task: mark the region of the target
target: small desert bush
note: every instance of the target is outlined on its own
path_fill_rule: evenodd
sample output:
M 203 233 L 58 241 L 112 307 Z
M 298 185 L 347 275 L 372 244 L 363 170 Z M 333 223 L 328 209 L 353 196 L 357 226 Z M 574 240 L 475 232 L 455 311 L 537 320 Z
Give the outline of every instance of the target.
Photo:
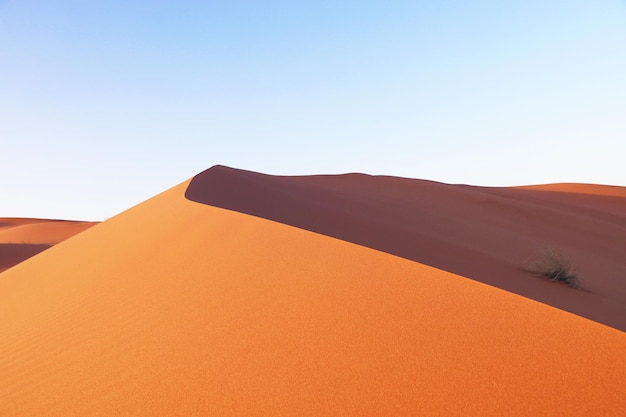
M 530 273 L 541 276 L 553 281 L 563 282 L 573 288 L 581 289 L 582 287 L 580 280 L 567 259 L 557 250 L 553 248 L 548 248 L 544 250 L 541 258 L 527 266 L 525 270 Z

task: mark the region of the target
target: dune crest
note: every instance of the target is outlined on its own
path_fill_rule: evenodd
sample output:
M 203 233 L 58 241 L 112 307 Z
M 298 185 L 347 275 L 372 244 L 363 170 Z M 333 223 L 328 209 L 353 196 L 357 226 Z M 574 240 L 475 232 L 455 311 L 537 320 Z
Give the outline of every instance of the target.
M 414 179 L 358 174 L 303 176 L 274 176 L 220 166 L 216 166 L 194 177 L 185 195 L 190 200 L 268 219 L 355 243 L 429 265 L 510 291 L 620 329 L 626 330 L 626 234 L 626 198 L 602 195 L 540 191 L 531 189 L 484 187 L 453 185 Z M 544 247 L 556 248 L 569 258 L 583 281 L 586 291 L 577 291 L 560 284 L 540 279 L 523 271 L 524 267 L 540 256 Z
M 3 273 L 0 283 L 0 415 L 55 416 L 156 416 L 207 415 L 284 416 L 477 415 L 492 416 L 565 415 L 571 416 L 618 415 L 626 406 L 622 383 L 626 377 L 626 334 L 619 331 L 511 293 L 396 256 L 268 220 L 186 200 L 187 181 Z

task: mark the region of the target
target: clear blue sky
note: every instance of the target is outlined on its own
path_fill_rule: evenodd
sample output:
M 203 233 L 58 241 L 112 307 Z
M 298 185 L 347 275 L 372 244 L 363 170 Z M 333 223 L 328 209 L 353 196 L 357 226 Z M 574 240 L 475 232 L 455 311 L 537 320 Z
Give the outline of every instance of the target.
M 108 218 L 217 163 L 272 174 L 299 174 L 365 172 L 479 185 L 514 185 L 555 182 L 587 182 L 626 186 L 626 2 L 618 0 L 577 0 L 243 1 L 142 1 L 122 0 L 58 1 L 0 0 L 0 216 L 45 217 L 100 220 Z

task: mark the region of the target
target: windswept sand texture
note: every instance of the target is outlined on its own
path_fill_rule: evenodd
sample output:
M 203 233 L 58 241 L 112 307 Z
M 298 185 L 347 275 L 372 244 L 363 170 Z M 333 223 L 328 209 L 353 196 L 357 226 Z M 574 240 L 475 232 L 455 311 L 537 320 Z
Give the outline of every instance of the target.
M 91 222 L 83 222 L 56 220 L 21 218 L 0 218 L 0 272 L 5 270 L 29 258 L 74 235 L 83 231 L 97 223 Z
M 185 195 L 208 202 L 211 187 L 206 174 L 184 183 L 60 244 L 0 275 L 0 416 L 417 416 L 486 415 L 499 416 L 618 416 L 626 409 L 626 333 L 494 287 L 406 259 L 266 219 L 191 201 Z M 386 195 L 409 180 L 394 179 L 371 204 L 378 207 L 403 205 Z M 333 177 L 337 195 L 344 195 L 342 184 L 356 179 L 356 189 L 368 189 L 369 176 Z M 336 201 L 322 199 L 330 192 L 324 189 L 306 198 L 334 211 L 341 211 Z M 218 167 L 212 172 L 254 179 L 258 176 Z M 250 203 L 263 205 L 263 192 L 247 196 Z M 386 224 L 404 225 L 402 217 L 387 217 Z M 314 207 L 299 214 L 306 219 L 316 217 Z M 296 208 L 275 200 L 278 209 Z M 286 187 L 283 194 L 304 197 Z M 483 201 L 500 198 L 496 190 Z M 462 252 L 451 252 L 449 260 Z M 524 276 L 529 283 L 538 278 Z

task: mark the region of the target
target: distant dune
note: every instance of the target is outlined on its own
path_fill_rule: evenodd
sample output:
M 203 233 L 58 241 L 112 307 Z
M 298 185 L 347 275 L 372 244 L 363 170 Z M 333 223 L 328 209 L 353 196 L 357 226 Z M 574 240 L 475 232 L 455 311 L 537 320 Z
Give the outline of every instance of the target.
M 57 220 L 22 218 L 0 218 L 0 272 L 5 270 L 82 231 L 96 224 L 92 222 L 84 222 Z
M 516 187 L 514 188 L 527 189 L 531 189 L 543 191 L 563 192 L 577 194 L 584 194 L 599 195 L 619 197 L 626 197 L 626 187 L 611 186 L 590 184 L 561 183 L 563 184 L 550 184 Z
M 626 409 L 626 334 L 621 329 L 620 307 L 600 308 L 598 299 L 610 303 L 623 296 L 618 278 L 590 273 L 624 267 L 624 258 L 616 258 L 624 243 L 622 197 L 519 189 L 492 189 L 356 174 L 341 176 L 275 177 L 217 166 L 0 274 L 0 415 L 13 416 L 487 416 L 618 416 Z M 521 264 L 541 244 L 557 245 L 579 264 L 588 289 L 582 292 L 520 272 Z M 562 297 L 574 314 L 554 307 Z M 539 298 L 545 291 L 549 305 L 525 297 Z M 582 318 L 595 314 L 599 321 Z M 588 240 L 600 246 L 589 249 Z

